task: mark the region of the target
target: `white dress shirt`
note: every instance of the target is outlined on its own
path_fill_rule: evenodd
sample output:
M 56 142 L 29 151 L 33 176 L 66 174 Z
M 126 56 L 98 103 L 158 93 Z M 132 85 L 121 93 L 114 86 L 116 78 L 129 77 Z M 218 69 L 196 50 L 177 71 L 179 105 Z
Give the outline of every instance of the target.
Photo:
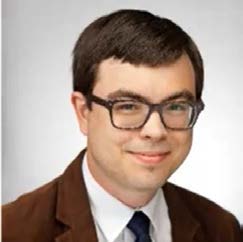
M 88 167 L 86 155 L 85 155 L 83 160 L 82 171 L 91 207 L 91 211 L 94 219 L 97 234 L 99 242 L 134 242 L 135 238 L 132 232 L 126 227 L 133 215 L 136 209 L 131 208 L 124 204 L 104 190 L 96 181 L 93 177 Z M 150 227 L 150 235 L 153 242 L 172 242 L 171 233 L 171 225 L 168 213 L 168 209 L 162 189 L 158 189 L 157 193 L 147 205 L 136 210 L 143 211 L 147 215 L 151 222 Z

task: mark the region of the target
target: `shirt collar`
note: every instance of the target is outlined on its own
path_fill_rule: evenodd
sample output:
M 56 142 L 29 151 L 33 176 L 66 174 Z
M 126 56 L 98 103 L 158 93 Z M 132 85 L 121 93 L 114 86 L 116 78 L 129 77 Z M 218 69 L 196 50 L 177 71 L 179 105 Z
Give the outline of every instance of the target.
M 162 234 L 163 235 L 167 234 L 168 230 L 170 230 L 169 218 L 168 209 L 165 199 L 164 194 L 162 189 L 158 189 L 155 195 L 149 203 L 140 209 L 142 211 L 147 215 L 151 222 L 154 235 L 155 238 L 160 238 Z
M 82 169 L 85 183 L 90 201 L 91 209 L 94 219 L 96 223 L 102 231 L 104 235 L 107 239 L 107 241 L 114 241 L 126 226 L 136 210 L 143 211 L 149 218 L 151 222 L 155 235 L 162 232 L 159 230 L 162 228 L 162 224 L 164 219 L 168 219 L 168 212 L 167 206 L 162 189 L 158 189 L 155 195 L 149 203 L 143 207 L 136 209 L 131 208 L 127 206 L 114 197 L 102 188 L 95 180 L 89 170 L 87 162 L 87 158 L 85 154 L 83 161 Z M 111 228 L 111 223 L 112 225 L 112 231 Z

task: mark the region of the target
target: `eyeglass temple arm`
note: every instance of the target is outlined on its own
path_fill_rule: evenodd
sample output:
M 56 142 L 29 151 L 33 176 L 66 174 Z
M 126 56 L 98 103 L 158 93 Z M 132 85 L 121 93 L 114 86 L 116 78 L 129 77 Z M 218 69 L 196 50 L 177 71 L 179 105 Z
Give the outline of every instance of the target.
M 107 108 L 110 108 L 111 104 L 112 104 L 111 101 L 108 101 L 98 97 L 99 96 L 92 95 L 87 98 L 92 102 L 92 101 Z

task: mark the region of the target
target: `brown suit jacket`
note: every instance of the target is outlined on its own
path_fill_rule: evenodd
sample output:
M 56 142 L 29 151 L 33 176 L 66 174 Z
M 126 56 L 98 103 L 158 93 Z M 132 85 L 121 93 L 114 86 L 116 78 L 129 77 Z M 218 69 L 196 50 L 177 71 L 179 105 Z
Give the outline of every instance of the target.
M 97 237 L 84 182 L 81 170 L 81 164 L 84 152 L 84 150 L 69 166 L 63 174 L 51 182 L 32 192 L 22 196 L 13 202 L 3 206 L 2 215 L 2 228 L 3 242 L 97 242 Z M 166 183 L 163 188 L 169 210 L 169 214 L 172 225 L 172 234 L 173 242 L 240 242 L 240 227 L 233 215 L 213 203 L 202 197 L 170 183 Z

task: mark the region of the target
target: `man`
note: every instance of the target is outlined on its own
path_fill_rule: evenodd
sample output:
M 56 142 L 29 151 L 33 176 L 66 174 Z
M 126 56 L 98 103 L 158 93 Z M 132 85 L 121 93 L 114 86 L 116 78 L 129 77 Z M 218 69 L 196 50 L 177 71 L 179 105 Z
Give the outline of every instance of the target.
M 31 193 L 24 195 L 14 202 L 3 207 L 3 242 L 47 242 L 51 241 L 62 242 L 95 241 L 106 242 L 143 242 L 147 241 L 162 242 L 236 242 L 240 241 L 240 227 L 234 216 L 207 199 L 167 182 L 168 177 L 182 164 L 190 150 L 192 142 L 192 129 L 204 105 L 201 98 L 203 85 L 203 65 L 201 56 L 194 42 L 181 28 L 171 21 L 151 14 L 145 11 L 133 10 L 121 10 L 99 18 L 89 25 L 80 36 L 73 51 L 73 81 L 74 91 L 71 98 L 82 133 L 87 136 L 87 149 L 81 152 L 60 177 Z

